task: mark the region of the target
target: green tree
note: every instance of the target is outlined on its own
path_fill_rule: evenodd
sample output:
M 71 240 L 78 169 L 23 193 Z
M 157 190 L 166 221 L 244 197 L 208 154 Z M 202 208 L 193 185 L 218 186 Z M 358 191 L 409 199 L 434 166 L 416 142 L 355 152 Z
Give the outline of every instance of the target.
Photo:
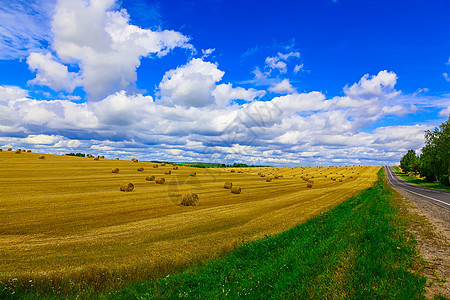
M 401 169 L 405 172 L 417 172 L 419 167 L 419 158 L 416 154 L 414 150 L 411 149 L 403 156 L 400 162 Z
M 422 149 L 422 153 L 420 157 L 420 163 L 419 170 L 421 175 L 432 181 L 439 181 L 443 184 L 449 185 L 450 165 L 450 115 L 448 120 L 432 131 L 428 130 L 425 134 L 425 140 L 426 144 Z

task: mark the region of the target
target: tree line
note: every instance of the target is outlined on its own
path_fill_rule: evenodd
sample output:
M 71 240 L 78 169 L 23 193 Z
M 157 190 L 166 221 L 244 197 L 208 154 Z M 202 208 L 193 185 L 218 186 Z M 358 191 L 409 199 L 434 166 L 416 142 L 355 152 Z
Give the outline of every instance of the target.
M 441 184 L 450 185 L 449 177 L 450 173 L 450 115 L 448 120 L 433 130 L 429 130 L 425 132 L 425 145 L 421 150 L 421 154 L 418 156 L 414 150 L 409 150 L 402 158 L 400 162 L 400 166 L 404 172 L 409 172 L 418 173 L 428 181 L 434 182 L 438 180 Z

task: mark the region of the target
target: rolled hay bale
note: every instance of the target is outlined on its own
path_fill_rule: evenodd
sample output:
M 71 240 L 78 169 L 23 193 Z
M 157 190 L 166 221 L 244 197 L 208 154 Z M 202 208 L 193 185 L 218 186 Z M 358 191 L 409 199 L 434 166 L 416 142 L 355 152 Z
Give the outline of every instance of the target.
M 135 186 L 131 183 L 124 183 L 126 184 L 122 184 L 120 187 L 120 191 L 129 192 L 133 191 L 134 187 Z
M 139 171 L 144 171 L 144 168 L 142 167 L 140 167 L 136 170 Z
M 93 158 L 93 155 L 90 155 L 89 153 L 88 158 Z
M 8 148 L 7 151 L 12 151 L 12 148 Z
M 38 158 L 41 159 L 45 159 L 45 157 L 46 156 L 42 155 Z
M 233 169 L 229 172 L 234 173 L 235 173 L 235 170 Z
M 257 175 L 261 175 L 263 173 L 260 172 L 259 171 Z
M 177 166 L 177 163 L 174 163 L 171 165 L 176 166 Z
M 2 152 L 4 150 L 0 148 L 0 152 Z
M 236 194 L 240 194 L 241 192 L 241 187 L 239 187 L 233 186 L 231 189 L 231 193 Z
M 104 156 L 100 156 L 100 159 L 104 159 L 106 157 Z
M 131 160 L 136 163 L 138 162 L 138 160 L 134 158 Z
M 261 174 L 260 177 L 265 177 L 265 174 Z
M 171 170 L 169 170 L 165 172 L 165 175 L 171 175 Z
M 310 180 L 307 182 L 307 187 L 310 188 L 312 188 L 314 183 L 314 181 Z
M 31 153 L 32 151 L 31 150 L 27 150 L 27 153 Z
M 21 150 L 19 149 L 18 148 L 15 152 L 15 154 L 21 154 Z
M 161 166 L 165 166 L 165 163 L 161 163 Z
M 190 193 L 182 196 L 180 202 L 179 200 L 179 205 L 186 206 L 195 206 L 198 204 L 199 198 L 197 194 L 193 193 Z
M 24 149 L 20 151 L 23 153 L 26 153 L 28 151 Z
M 173 169 L 174 170 L 178 170 L 178 166 L 174 166 Z
M 343 180 L 341 179 L 337 180 L 340 182 L 343 182 Z
M 276 175 L 274 175 L 274 179 L 279 179 L 279 177 L 276 173 Z
M 232 182 L 225 182 L 224 187 L 226 189 L 231 189 L 232 187 Z
M 112 173 L 119 173 L 119 168 L 114 168 L 113 170 L 112 168 Z
M 164 184 L 165 182 L 165 178 L 157 178 L 155 181 L 155 183 L 160 184 Z
M 272 177 L 267 177 L 266 180 L 266 182 L 271 182 L 272 181 Z
M 153 168 L 158 168 L 158 165 L 153 165 Z
M 196 176 L 196 172 L 192 172 L 191 174 L 190 172 L 190 176 L 195 177 Z
M 99 159 L 99 157 L 96 157 L 93 159 L 98 161 Z
M 119 158 L 115 158 L 115 160 L 119 160 Z
M 147 176 L 146 179 L 148 181 L 155 181 L 155 176 L 151 175 L 152 176 Z

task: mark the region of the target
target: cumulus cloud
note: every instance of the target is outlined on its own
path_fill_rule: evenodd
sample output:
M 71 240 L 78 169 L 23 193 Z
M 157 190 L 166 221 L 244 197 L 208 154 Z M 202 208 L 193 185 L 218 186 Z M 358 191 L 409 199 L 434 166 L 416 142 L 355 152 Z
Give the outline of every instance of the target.
M 26 97 L 28 96 L 28 91 L 16 86 L 0 86 L 0 100 L 14 100 Z
M 450 106 L 448 106 L 448 107 L 440 111 L 439 114 L 440 117 L 446 117 L 450 116 Z
M 131 24 L 127 10 L 119 9 L 116 0 L 99 0 L 87 2 L 83 1 L 59 0 L 56 5 L 51 26 L 53 36 L 52 47 L 59 62 L 54 59 L 51 54 L 32 53 L 28 59 L 31 69 L 37 71 L 37 76 L 31 83 L 47 85 L 52 88 L 70 91 L 78 85 L 82 86 L 88 94 L 91 100 L 100 100 L 112 93 L 122 90 L 134 90 L 137 78 L 136 70 L 140 65 L 140 59 L 144 57 L 163 57 L 176 47 L 194 50 L 193 46 L 189 43 L 189 38 L 174 30 L 163 30 L 153 31 L 149 29 L 143 29 Z M 79 67 L 79 74 L 68 73 L 62 64 L 72 64 Z M 65 75 L 62 80 L 57 80 L 61 74 Z
M 328 99 L 320 92 L 300 93 L 296 92 L 269 99 L 261 91 L 234 86 L 230 83 L 220 83 L 223 73 L 216 64 L 206 62 L 201 59 L 193 59 L 186 64 L 168 72 L 161 82 L 159 98 L 119 91 L 97 102 L 77 104 L 66 100 L 40 101 L 29 98 L 21 89 L 12 87 L 0 87 L 0 97 L 5 90 L 0 106 L 0 132 L 9 134 L 0 134 L 0 147 L 10 146 L 44 150 L 49 153 L 73 151 L 123 157 L 137 156 L 149 160 L 156 159 L 178 161 L 213 161 L 230 163 L 240 161 L 257 164 L 284 164 L 323 165 L 339 163 L 352 164 L 396 164 L 406 149 L 419 149 L 423 144 L 423 132 L 434 127 L 429 125 L 397 126 L 380 127 L 372 131 L 362 130 L 367 126 L 388 115 L 395 115 L 405 109 L 398 91 L 395 90 L 396 77 L 394 73 L 383 71 L 374 76 L 365 75 L 357 82 L 344 88 L 344 96 Z M 192 92 L 191 85 L 203 90 Z
M 31 53 L 27 59 L 27 63 L 31 71 L 37 72 L 36 78 L 35 78 L 27 83 L 44 86 L 47 86 L 56 91 L 62 90 L 71 93 L 79 83 L 78 73 L 68 72 L 68 67 L 60 63 L 57 62 L 50 52 L 44 55 L 39 53 Z
M 270 87 L 269 86 L 269 91 L 282 94 L 285 93 L 291 93 L 295 92 L 295 91 L 294 87 L 290 84 L 289 79 L 283 79 L 282 81 Z
M 300 71 L 303 70 L 304 66 L 304 64 L 299 64 L 301 65 L 295 65 L 294 70 L 294 74 L 296 74 Z

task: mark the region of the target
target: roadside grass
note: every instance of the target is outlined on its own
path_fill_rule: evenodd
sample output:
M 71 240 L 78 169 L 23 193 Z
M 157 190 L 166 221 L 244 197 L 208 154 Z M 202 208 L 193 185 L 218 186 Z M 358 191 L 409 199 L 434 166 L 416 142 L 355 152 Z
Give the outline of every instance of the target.
M 439 190 L 448 191 L 450 192 L 450 186 L 446 186 L 436 182 L 427 182 L 426 180 L 412 176 L 408 176 L 408 173 L 402 172 L 400 168 L 398 167 L 393 167 L 394 172 L 403 180 L 409 183 L 422 187 L 431 189 L 435 189 Z
M 379 178 L 374 186 L 361 192 L 327 212 L 323 213 L 301 225 L 277 235 L 254 242 L 244 244 L 228 255 L 221 258 L 186 269 L 158 280 L 132 284 L 125 288 L 103 296 L 112 299 L 150 299 L 197 298 L 212 299 L 235 298 L 262 299 L 372 299 L 376 298 L 423 299 L 426 278 L 420 274 L 423 263 L 415 248 L 416 242 L 411 234 L 405 230 L 407 220 L 401 216 L 395 202 L 393 193 L 387 186 L 384 179 L 384 168 L 378 174 Z

